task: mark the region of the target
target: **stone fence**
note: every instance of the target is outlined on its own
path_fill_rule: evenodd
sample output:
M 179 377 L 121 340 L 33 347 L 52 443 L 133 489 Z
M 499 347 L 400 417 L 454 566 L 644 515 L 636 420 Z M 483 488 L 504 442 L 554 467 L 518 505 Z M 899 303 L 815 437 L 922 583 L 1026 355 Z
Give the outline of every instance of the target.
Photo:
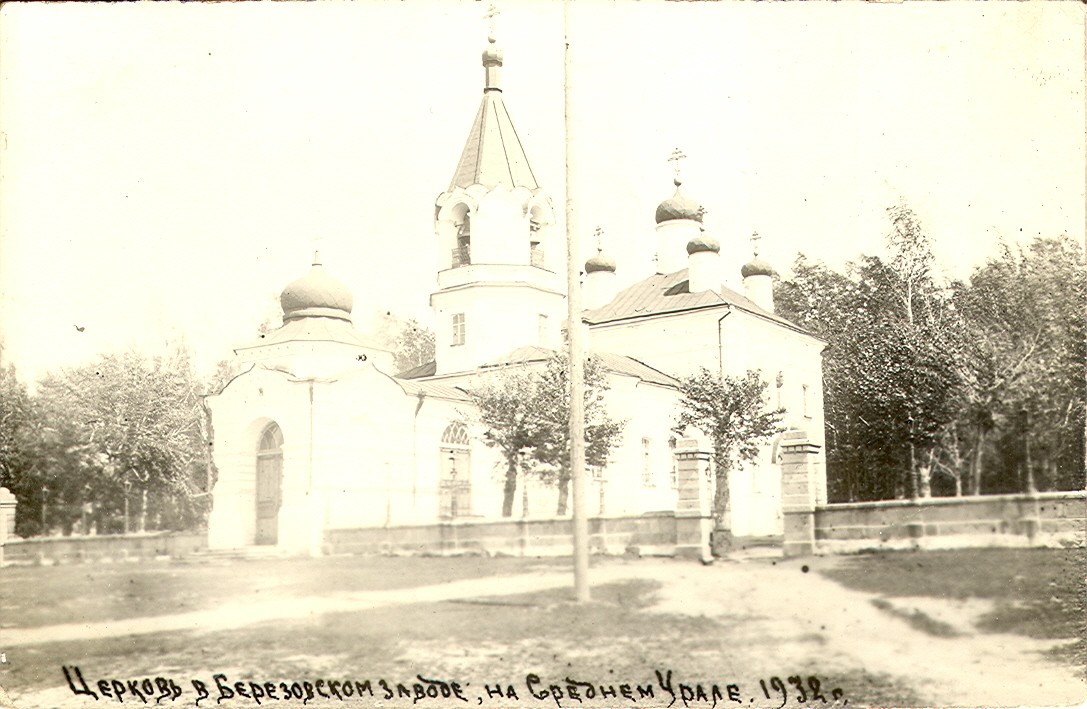
M 1067 544 L 1083 545 L 1087 536 L 1087 495 L 1084 491 L 978 496 L 834 504 L 817 506 L 813 515 L 815 543 L 818 550 L 848 552 L 862 549 L 911 547 L 942 548 L 970 546 L 1018 546 Z
M 450 555 L 473 553 L 524 556 L 559 556 L 572 554 L 572 521 L 569 517 L 540 519 L 502 520 L 461 519 L 436 524 L 374 528 L 332 529 L 325 533 L 324 553 L 388 554 L 401 553 Z M 590 553 L 601 554 L 669 555 L 708 559 L 711 524 L 708 469 L 709 453 L 698 449 L 694 440 L 683 440 L 677 446 L 678 505 L 676 511 L 651 512 L 639 515 L 593 517 L 588 520 Z
M 207 547 L 207 532 L 160 532 L 142 534 L 51 537 L 36 537 L 24 539 L 8 539 L 3 543 L 2 561 L 6 564 L 62 564 L 88 562 L 113 562 L 147 560 L 162 557 L 177 558 L 204 551 Z
M 788 431 L 782 438 L 782 499 L 785 527 L 785 556 L 797 556 L 818 553 L 846 553 L 872 549 L 917 548 L 948 548 L 982 546 L 1084 545 L 1087 541 L 1087 493 L 1082 491 L 899 500 L 858 503 L 820 504 L 816 501 L 814 460 L 818 447 L 808 442 L 803 431 Z
M 519 520 L 480 520 L 464 519 L 425 525 L 369 528 L 333 529 L 325 533 L 324 553 L 329 554 L 420 554 L 449 555 L 479 553 L 518 556 L 562 556 L 571 554 L 572 521 L 569 517 Z M 589 519 L 590 552 L 596 554 L 620 554 L 631 552 L 646 555 L 673 554 L 676 547 L 677 521 L 674 512 L 661 512 L 635 516 L 594 517 Z

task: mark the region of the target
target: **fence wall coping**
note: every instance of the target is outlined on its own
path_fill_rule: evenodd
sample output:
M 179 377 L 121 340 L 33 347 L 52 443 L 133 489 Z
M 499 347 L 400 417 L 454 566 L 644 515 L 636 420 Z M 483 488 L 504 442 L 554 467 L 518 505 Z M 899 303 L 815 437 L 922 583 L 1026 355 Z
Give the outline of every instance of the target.
M 1072 500 L 1087 500 L 1087 490 L 1026 493 L 952 497 L 937 497 L 842 503 L 829 503 L 816 505 L 816 512 L 832 512 L 838 510 L 881 509 L 889 509 L 905 507 L 948 506 L 967 504 L 983 504 L 989 502 L 1018 502 Z

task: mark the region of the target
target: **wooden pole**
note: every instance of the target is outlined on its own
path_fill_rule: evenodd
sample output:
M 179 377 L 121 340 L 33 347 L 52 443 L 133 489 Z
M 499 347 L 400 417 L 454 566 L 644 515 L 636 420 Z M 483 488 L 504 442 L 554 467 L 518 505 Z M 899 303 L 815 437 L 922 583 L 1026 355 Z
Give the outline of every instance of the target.
M 565 0 L 563 5 L 564 19 L 564 102 L 565 154 L 565 205 L 567 248 L 568 312 L 567 326 L 568 336 L 568 378 L 570 389 L 569 437 L 571 446 L 570 459 L 573 505 L 573 547 L 575 594 L 578 603 L 590 601 L 588 578 L 588 528 L 586 512 L 584 421 L 584 368 L 581 326 L 580 258 L 577 246 L 577 229 L 574 206 L 573 131 L 571 51 L 569 24 L 569 12 L 570 0 Z

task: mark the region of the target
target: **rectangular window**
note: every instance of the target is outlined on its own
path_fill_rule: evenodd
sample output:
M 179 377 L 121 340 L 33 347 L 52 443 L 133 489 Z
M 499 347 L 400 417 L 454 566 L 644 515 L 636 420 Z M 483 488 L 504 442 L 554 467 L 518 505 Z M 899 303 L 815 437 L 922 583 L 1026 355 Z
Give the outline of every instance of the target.
M 542 346 L 547 344 L 548 340 L 548 316 L 545 314 L 538 314 L 538 343 Z
M 807 384 L 802 384 L 802 406 L 803 416 L 811 418 L 811 414 L 809 408 L 809 388 Z
M 465 315 L 462 313 L 453 315 L 452 320 L 452 339 L 451 344 L 455 346 L 465 344 Z
M 649 488 L 654 487 L 654 479 L 650 458 L 650 448 L 651 442 L 648 437 L 642 437 L 642 455 L 643 461 L 642 480 L 643 486 Z

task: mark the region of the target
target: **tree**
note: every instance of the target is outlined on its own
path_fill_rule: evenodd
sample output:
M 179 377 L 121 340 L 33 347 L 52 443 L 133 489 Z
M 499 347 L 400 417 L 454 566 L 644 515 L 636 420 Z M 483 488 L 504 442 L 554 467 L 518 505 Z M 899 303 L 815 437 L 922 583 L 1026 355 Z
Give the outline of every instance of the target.
M 511 517 L 522 453 L 536 445 L 538 421 L 532 406 L 538 384 L 535 377 L 529 372 L 518 370 L 487 381 L 471 390 L 469 394 L 479 410 L 480 421 L 485 428 L 484 439 L 487 445 L 496 448 L 501 452 L 506 464 L 502 513 L 504 517 Z
M 675 432 L 683 436 L 688 427 L 696 428 L 709 437 L 714 447 L 713 458 L 715 477 L 715 489 L 713 507 L 715 530 L 713 542 L 714 554 L 720 556 L 731 548 L 731 531 L 729 481 L 731 471 L 755 460 L 763 444 L 782 431 L 781 421 L 783 410 L 767 410 L 766 385 L 758 371 L 750 370 L 742 377 L 719 376 L 702 367 L 697 374 L 681 380 L 680 389 L 682 396 Z
M 403 323 L 396 335 L 393 344 L 394 361 L 398 372 L 407 370 L 414 367 L 434 361 L 436 353 L 434 332 L 420 325 L 413 317 Z
M 64 493 L 67 507 L 93 502 L 103 514 L 123 513 L 125 532 L 131 528 L 131 504 L 138 502 L 137 529 L 147 529 L 149 517 L 154 526 L 189 526 L 202 514 L 201 507 L 192 500 L 206 478 L 208 447 L 203 428 L 202 387 L 193 375 L 186 349 L 178 348 L 166 355 L 148 358 L 132 352 L 104 355 L 91 365 L 64 370 L 47 376 L 39 385 L 39 397 L 50 432 L 44 439 L 49 476 Z
M 843 274 L 798 257 L 792 279 L 779 283 L 774 296 L 779 313 L 829 341 L 824 354 L 825 417 L 827 424 L 828 489 L 830 500 L 884 499 L 912 495 L 1024 491 L 1033 480 L 1042 488 L 1073 489 L 1083 486 L 1087 342 L 1083 313 L 1087 307 L 1083 248 L 1070 237 L 1038 238 L 1026 249 L 1007 248 L 974 271 L 969 282 L 940 283 L 935 277 L 931 249 L 915 215 L 902 205 L 890 209 L 892 258 L 861 257 Z
M 778 312 L 829 341 L 824 357 L 825 414 L 827 431 L 830 498 L 839 500 L 880 499 L 928 494 L 932 472 L 945 469 L 936 463 L 943 445 L 955 438 L 947 431 L 959 415 L 963 374 L 961 361 L 967 344 L 961 318 L 953 306 L 952 289 L 937 283 L 930 241 L 915 214 L 903 204 L 888 209 L 892 229 L 886 239 L 892 255 L 888 261 L 868 255 L 849 265 L 844 275 L 798 258 L 793 281 L 780 284 L 776 298 Z
M 384 346 L 393 352 L 395 368 L 397 372 L 403 372 L 414 367 L 433 362 L 435 358 L 435 343 L 434 332 L 421 325 L 415 318 L 404 319 L 387 310 L 378 317 L 378 323 L 376 327 L 377 338 Z
M 569 394 L 565 355 L 557 352 L 536 371 L 521 369 L 498 376 L 472 389 L 471 396 L 480 410 L 480 418 L 485 428 L 484 441 L 502 452 L 506 466 L 504 485 L 503 516 L 510 516 L 517 484 L 518 471 L 523 465 L 532 467 L 527 471 L 546 484 L 558 486 L 557 515 L 566 515 L 570 479 Z M 605 371 L 595 359 L 589 358 L 586 363 L 585 410 L 586 463 L 602 467 L 613 448 L 619 443 L 625 422 L 613 421 L 606 412 L 604 398 L 607 387 Z
M 544 482 L 558 486 L 558 496 L 556 514 L 561 516 L 566 514 L 571 474 L 571 440 L 569 434 L 570 396 L 566 353 L 558 352 L 547 361 L 539 377 L 531 408 L 536 413 L 537 435 L 530 456 L 537 465 L 535 473 Z M 585 459 L 588 466 L 604 466 L 612 449 L 620 443 L 625 422 L 611 419 L 606 410 L 605 395 L 608 388 L 605 371 L 598 360 L 590 356 L 585 362 L 584 387 L 584 417 Z
M 22 536 L 31 536 L 42 531 L 43 522 L 47 519 L 44 500 L 47 480 L 41 465 L 43 422 L 41 409 L 24 384 L 18 380 L 14 366 L 0 367 L 0 486 L 8 488 L 16 497 L 19 503 L 16 509 L 16 533 Z
M 1087 346 L 1083 314 L 1087 306 L 1087 283 L 1084 278 L 1084 255 L 1081 246 L 1068 236 L 1053 238 L 1038 237 L 1026 250 L 1005 245 L 1000 255 L 974 270 L 969 286 L 961 288 L 955 302 L 969 326 L 970 345 L 964 424 L 968 429 L 971 493 L 980 494 L 983 485 L 994 491 L 1022 491 L 1030 477 L 1046 488 L 1073 489 L 1083 486 L 1084 426 L 1087 389 L 1083 374 Z M 1025 455 L 1028 441 L 1038 458 L 1028 467 Z M 992 456 L 993 466 L 983 463 Z
M 34 412 L 27 388 L 18 380 L 13 366 L 0 367 L 0 486 L 8 487 L 21 468 L 26 464 L 25 455 L 25 441 L 34 425 Z

